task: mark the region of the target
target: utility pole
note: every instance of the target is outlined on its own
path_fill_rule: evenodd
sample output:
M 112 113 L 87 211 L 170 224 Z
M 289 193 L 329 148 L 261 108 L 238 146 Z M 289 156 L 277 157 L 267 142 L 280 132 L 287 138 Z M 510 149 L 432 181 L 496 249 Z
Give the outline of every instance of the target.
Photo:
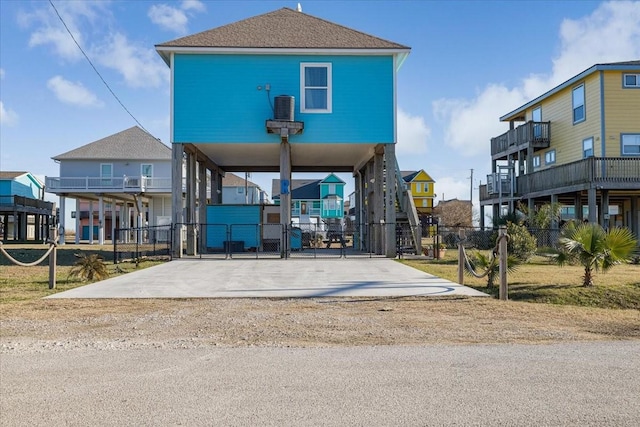
M 470 175 L 470 201 L 472 207 L 473 205 L 473 173 L 474 169 L 472 167 L 470 170 L 471 174 Z

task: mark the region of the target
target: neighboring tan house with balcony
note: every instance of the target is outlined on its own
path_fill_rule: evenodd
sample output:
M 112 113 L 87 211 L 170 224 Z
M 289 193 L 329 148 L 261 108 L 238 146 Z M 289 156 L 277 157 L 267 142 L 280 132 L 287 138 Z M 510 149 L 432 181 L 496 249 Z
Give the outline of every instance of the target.
M 487 179 L 487 185 L 480 186 L 481 225 L 484 225 L 484 207 L 491 206 L 494 218 L 505 213 L 504 206 L 513 213 L 517 202 L 524 203 L 531 211 L 544 203 L 560 203 L 565 213 L 573 213 L 575 219 L 601 223 L 604 227 L 623 226 L 630 228 L 636 236 L 640 234 L 639 204 L 640 194 L 640 60 L 619 63 L 597 64 L 500 118 L 510 124 L 510 131 L 491 139 L 492 173 Z
M 92 243 L 96 240 L 103 245 L 105 239 L 112 239 L 114 229 L 148 225 L 150 226 L 171 224 L 171 193 L 172 171 L 171 149 L 141 128 L 136 126 L 54 157 L 52 158 L 60 164 L 60 177 L 45 177 L 46 191 L 60 196 L 60 229 L 69 228 L 64 219 L 67 199 L 76 199 L 75 226 L 75 238 L 77 244 L 82 237 Z M 65 241 L 61 232 L 61 244 Z

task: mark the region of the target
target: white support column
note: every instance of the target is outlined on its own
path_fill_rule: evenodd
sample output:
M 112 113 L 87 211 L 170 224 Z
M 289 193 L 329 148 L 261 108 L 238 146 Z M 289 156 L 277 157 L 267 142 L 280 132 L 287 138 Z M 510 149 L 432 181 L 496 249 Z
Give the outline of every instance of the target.
M 125 202 L 122 207 L 121 222 L 121 228 L 129 229 L 130 227 L 130 218 L 129 203 Z M 129 242 L 129 238 L 130 232 L 128 229 L 126 233 L 125 231 L 123 238 L 125 244 Z
M 59 220 L 59 245 L 65 245 L 65 219 L 66 215 L 65 211 L 66 203 L 66 196 L 60 196 Z M 14 222 L 17 220 L 14 214 Z M 15 223 L 13 227 L 16 227 Z
M 105 224 L 104 205 L 104 198 L 102 194 L 99 197 L 98 201 L 99 205 L 99 213 L 98 244 L 100 245 L 104 245 L 104 228 Z
M 77 245 L 80 243 L 81 231 L 80 206 L 80 201 L 79 199 L 75 199 L 76 208 L 75 229 L 75 244 Z
M 94 219 L 93 201 L 89 201 L 89 244 L 94 244 L 94 239 L 93 234 L 94 224 L 93 217 Z
M 396 247 L 396 233 L 395 229 L 396 219 L 396 210 L 395 206 L 396 198 L 396 167 L 395 144 L 385 144 L 386 181 L 385 202 L 385 220 L 386 224 L 385 235 L 385 253 L 387 258 L 395 258 L 397 250 Z

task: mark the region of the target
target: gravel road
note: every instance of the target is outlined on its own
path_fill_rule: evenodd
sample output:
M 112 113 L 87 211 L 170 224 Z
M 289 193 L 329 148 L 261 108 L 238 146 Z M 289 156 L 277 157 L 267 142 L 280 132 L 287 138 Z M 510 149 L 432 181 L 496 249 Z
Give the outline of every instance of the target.
M 309 348 L 220 348 L 74 349 L 40 352 L 3 353 L 1 357 L 0 414 L 2 426 L 170 425 L 279 426 L 289 425 L 312 426 L 395 426 L 399 425 L 422 426 L 636 426 L 640 417 L 640 341 L 617 341 L 536 345 L 452 345 Z

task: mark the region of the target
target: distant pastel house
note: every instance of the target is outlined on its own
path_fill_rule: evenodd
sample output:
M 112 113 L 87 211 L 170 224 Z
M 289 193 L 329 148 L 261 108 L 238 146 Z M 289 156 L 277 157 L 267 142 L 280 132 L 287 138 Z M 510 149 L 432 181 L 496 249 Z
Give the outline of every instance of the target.
M 420 215 L 431 215 L 433 210 L 433 202 L 435 195 L 435 191 L 434 187 L 435 181 L 422 169 L 418 171 L 403 171 L 402 176 L 408 187 L 408 189 L 413 198 L 417 210 Z
M 345 214 L 345 210 L 344 190 L 345 182 L 334 174 L 330 174 L 322 179 L 296 179 L 292 180 L 290 185 L 292 218 L 302 224 L 307 223 L 320 224 L 337 219 L 342 219 Z M 276 179 L 272 181 L 272 191 L 274 203 L 278 206 L 280 203 L 282 187 L 280 180 Z
M 55 203 L 44 201 L 44 184 L 30 172 L 20 171 L 0 171 L 0 239 L 4 241 L 12 240 L 16 241 L 43 240 L 49 236 L 49 227 L 54 225 Z
M 171 149 L 141 128 L 136 126 L 90 143 L 52 158 L 60 164 L 60 177 L 46 177 L 46 191 L 60 196 L 60 226 L 62 230 L 70 227 L 64 222 L 67 198 L 75 199 L 77 208 L 75 215 L 75 238 L 77 244 L 82 239 L 103 244 L 105 239 L 113 239 L 113 229 L 147 225 L 165 225 L 171 223 Z
M 222 180 L 222 204 L 263 204 L 267 202 L 266 197 L 266 193 L 256 184 L 235 174 L 227 172 Z

